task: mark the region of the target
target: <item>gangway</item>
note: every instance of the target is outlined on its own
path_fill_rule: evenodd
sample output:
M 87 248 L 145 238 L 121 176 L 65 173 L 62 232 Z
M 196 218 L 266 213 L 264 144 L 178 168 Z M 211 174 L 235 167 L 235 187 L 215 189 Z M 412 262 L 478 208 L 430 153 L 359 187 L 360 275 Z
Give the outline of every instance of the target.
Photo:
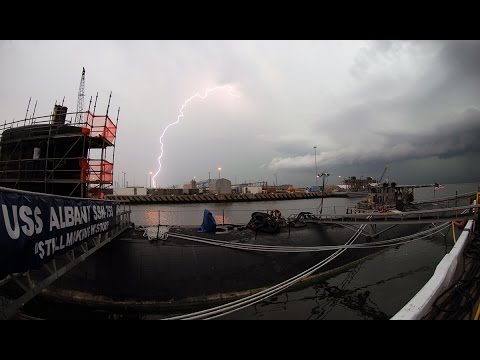
M 463 194 L 457 195 L 441 198 L 425 200 L 416 201 L 412 202 L 412 205 L 419 205 L 435 203 L 448 202 L 454 200 L 458 200 L 467 198 L 471 198 L 471 197 L 476 195 L 478 193 L 476 192 L 471 192 Z
M 399 212 L 401 211 L 391 212 L 368 212 L 353 214 L 337 215 L 317 215 L 315 220 L 311 220 L 310 222 L 333 224 L 360 224 L 364 223 L 373 224 L 413 224 L 458 221 L 466 221 L 473 218 L 478 211 L 480 205 L 469 205 L 465 206 L 424 210 L 419 211 Z

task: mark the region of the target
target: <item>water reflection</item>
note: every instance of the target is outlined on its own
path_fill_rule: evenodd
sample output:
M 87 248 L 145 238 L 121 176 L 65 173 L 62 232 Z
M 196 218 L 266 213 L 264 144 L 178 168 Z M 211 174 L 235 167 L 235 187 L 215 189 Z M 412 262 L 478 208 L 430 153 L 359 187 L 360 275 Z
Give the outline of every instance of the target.
M 341 273 L 303 289 L 289 291 L 237 313 L 226 316 L 225 319 L 303 319 L 318 320 L 341 319 L 370 319 L 375 320 L 388 319 L 404 306 L 425 283 L 433 273 L 438 262 L 444 255 L 444 240 L 441 236 L 428 239 L 424 239 L 397 247 L 388 249 L 356 265 Z M 453 244 L 453 240 L 449 238 L 448 241 Z
M 252 212 L 257 211 L 266 212 L 270 212 L 274 209 L 278 209 L 284 217 L 304 211 L 308 211 L 316 213 L 319 203 L 319 199 L 303 199 L 301 200 L 267 201 L 251 202 L 229 203 L 177 204 L 164 204 L 135 205 L 131 207 L 132 213 L 132 220 L 135 224 L 145 226 L 168 225 L 201 225 L 203 218 L 203 213 L 205 209 L 210 210 L 218 224 L 246 224 L 250 220 Z M 346 208 L 354 205 L 359 199 L 339 198 L 325 199 L 323 213 L 327 214 L 344 213 Z
M 145 213 L 146 220 L 148 225 L 154 225 L 155 223 L 158 224 L 160 223 L 159 216 L 159 212 L 154 211 L 150 210 L 146 210 Z
M 298 200 L 264 201 L 243 202 L 176 204 L 149 204 L 132 206 L 132 221 L 136 224 L 145 226 L 168 225 L 201 225 L 205 208 L 210 210 L 218 224 L 228 223 L 245 224 L 250 220 L 252 212 L 257 211 L 267 212 L 276 209 L 280 210 L 283 216 L 287 217 L 292 214 L 297 214 L 302 211 L 318 212 L 321 199 L 302 199 Z M 344 214 L 347 207 L 353 207 L 360 199 L 358 198 L 324 198 L 323 214 Z M 436 192 L 436 197 L 441 198 L 472 192 L 478 190 L 478 183 L 468 184 L 447 184 L 444 190 Z M 434 193 L 432 188 L 419 188 L 414 191 L 415 200 L 419 201 L 433 198 Z M 454 206 L 454 199 L 448 204 Z

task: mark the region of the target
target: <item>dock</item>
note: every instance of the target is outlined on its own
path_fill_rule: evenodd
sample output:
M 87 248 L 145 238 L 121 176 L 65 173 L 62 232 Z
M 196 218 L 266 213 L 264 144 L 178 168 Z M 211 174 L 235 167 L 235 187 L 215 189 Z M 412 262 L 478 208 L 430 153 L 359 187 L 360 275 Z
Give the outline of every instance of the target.
M 316 221 L 319 223 L 334 224 L 361 224 L 365 223 L 372 224 L 393 224 L 397 225 L 408 224 L 435 223 L 439 222 L 466 221 L 473 219 L 477 214 L 480 205 L 473 205 L 436 209 L 402 212 L 398 211 L 381 213 L 377 212 L 368 212 L 356 214 L 336 215 L 320 215 Z
M 137 195 L 133 196 L 113 195 L 108 195 L 108 200 L 127 201 L 131 204 L 171 204 L 194 203 L 213 203 L 236 202 L 265 201 L 294 200 L 321 198 L 322 196 L 321 192 L 303 193 L 298 192 L 294 193 L 281 193 L 259 194 L 206 194 L 184 195 Z M 341 195 L 327 194 L 324 197 L 341 197 Z

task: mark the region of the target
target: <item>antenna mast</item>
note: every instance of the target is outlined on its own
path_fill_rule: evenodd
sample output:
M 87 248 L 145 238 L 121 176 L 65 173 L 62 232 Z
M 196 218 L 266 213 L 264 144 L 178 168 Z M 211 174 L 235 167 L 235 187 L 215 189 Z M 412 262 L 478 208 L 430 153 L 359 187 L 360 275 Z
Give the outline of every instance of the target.
M 85 68 L 83 68 L 80 84 L 79 88 L 77 106 L 77 111 L 75 119 L 75 123 L 82 124 L 84 115 L 83 110 L 84 100 L 85 92 L 84 94 L 85 88 Z

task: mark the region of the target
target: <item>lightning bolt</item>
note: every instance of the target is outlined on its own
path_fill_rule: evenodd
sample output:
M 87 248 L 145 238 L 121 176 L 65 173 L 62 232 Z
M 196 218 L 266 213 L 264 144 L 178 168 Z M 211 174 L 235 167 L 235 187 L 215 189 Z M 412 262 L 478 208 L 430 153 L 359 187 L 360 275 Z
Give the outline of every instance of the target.
M 156 178 L 160 172 L 162 167 L 161 160 L 163 156 L 164 152 L 164 146 L 163 139 L 167 131 L 170 127 L 175 125 L 179 123 L 181 118 L 184 117 L 183 111 L 191 101 L 197 98 L 203 100 L 212 92 L 223 89 L 227 89 L 230 96 L 235 97 L 240 97 L 233 93 L 233 87 L 229 85 L 224 85 L 222 86 L 218 86 L 211 88 L 207 88 L 204 95 L 197 93 L 185 100 L 179 111 L 179 115 L 177 116 L 177 120 L 167 125 L 163 131 L 160 137 L 161 150 L 158 158 L 159 168 L 153 177 L 153 187 L 156 187 Z

